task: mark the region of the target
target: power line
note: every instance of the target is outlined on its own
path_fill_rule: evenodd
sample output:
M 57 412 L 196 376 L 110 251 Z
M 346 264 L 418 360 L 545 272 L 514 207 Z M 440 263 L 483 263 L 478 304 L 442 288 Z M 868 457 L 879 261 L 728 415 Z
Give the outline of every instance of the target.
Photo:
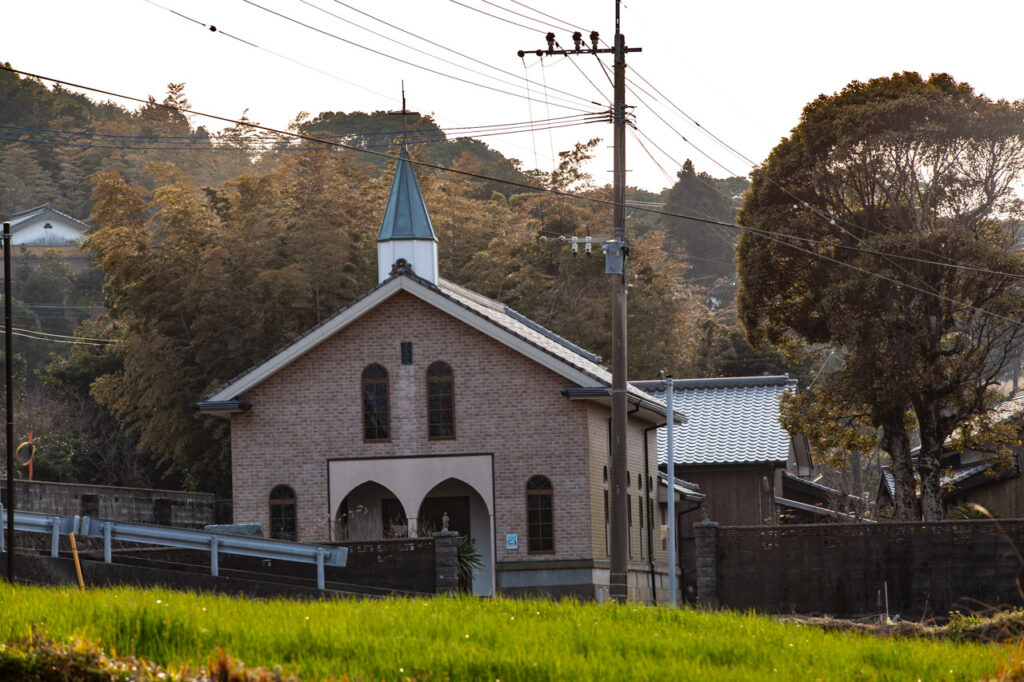
M 303 4 L 327 15 L 363 30 L 383 39 L 431 58 L 436 59 L 457 68 L 463 69 L 477 75 L 493 79 L 501 83 L 515 87 L 522 87 L 517 83 L 513 83 L 463 65 L 412 46 L 356 23 L 318 6 L 307 0 L 297 0 Z M 586 103 L 590 102 L 582 97 L 568 93 L 572 97 Z
M 217 28 L 159 4 L 151 0 L 143 0 L 149 4 L 169 12 L 190 22 L 197 24 L 214 32 L 253 48 L 262 51 L 333 79 L 382 98 L 394 101 L 393 97 L 388 96 L 342 78 L 336 75 L 261 46 Z
M 320 34 L 388 59 L 440 76 L 460 82 L 518 98 L 525 99 L 526 95 L 483 84 L 440 71 L 360 44 L 301 21 L 277 11 L 263 6 L 253 0 L 240 0 L 245 3 L 266 12 Z M 562 108 L 577 111 L 586 111 L 577 107 L 564 104 L 554 104 Z
M 473 11 L 495 19 L 512 25 L 532 31 L 544 32 L 545 29 L 539 29 L 508 19 L 499 16 L 471 6 L 457 0 L 448 0 L 452 3 Z
M 385 99 L 397 102 L 395 98 L 389 95 L 386 95 L 347 80 L 337 75 L 324 70 L 262 46 L 220 30 L 212 25 L 208 25 L 202 22 L 169 9 L 160 5 L 152 0 L 143 0 L 147 3 L 170 12 L 191 22 L 207 28 L 212 32 L 221 34 L 245 45 L 282 59 L 325 76 Z M 339 0 L 334 1 L 358 12 L 359 10 L 339 2 Z M 507 144 L 526 150 L 525 148 L 511 142 Z M 376 19 L 387 25 L 394 26 L 379 19 Z M 555 90 L 558 92 L 565 92 L 560 90 Z M 591 104 L 598 104 L 595 101 Z M 556 160 L 552 158 L 552 163 Z M 428 42 L 432 42 L 424 38 Z
M 536 19 L 525 14 L 501 6 L 489 0 L 480 0 L 481 2 L 506 12 L 523 18 L 532 21 L 537 21 Z M 561 30 L 568 30 L 563 26 L 557 26 L 554 28 L 558 28 Z
M 433 46 L 440 48 L 476 63 L 514 78 L 526 81 L 528 86 L 528 80 L 519 75 L 470 56 L 440 43 L 436 42 L 416 33 L 400 27 L 339 0 L 332 0 L 333 2 L 394 29 L 425 42 Z M 551 88 L 552 91 L 580 99 L 586 99 L 569 92 L 555 88 Z
M 282 146 L 278 140 L 266 138 L 260 140 L 258 144 L 244 142 L 239 146 L 228 143 L 204 145 L 199 144 L 173 146 L 169 144 L 101 144 L 82 142 L 73 142 L 60 138 L 64 131 L 45 131 L 43 137 L 0 135 L 0 141 L 6 141 L 69 147 L 153 151 L 228 152 L 265 153 L 309 151 L 306 147 Z M 422 145 L 450 141 L 508 135 L 545 130 L 551 130 L 607 122 L 609 116 L 608 112 L 596 112 L 571 120 L 561 121 L 550 119 L 533 124 L 528 122 L 505 127 L 497 126 L 490 130 L 481 125 L 477 131 L 468 130 L 464 134 L 450 135 L 446 130 L 430 131 L 409 131 L 408 145 Z M 334 135 L 324 136 L 319 139 L 361 139 L 365 137 L 388 137 L 381 134 L 365 135 L 361 133 L 353 133 L 349 135 Z M 359 144 L 361 149 L 388 148 L 395 144 L 394 140 L 374 144 Z M 135 136 L 137 141 L 152 140 L 160 141 L 161 136 Z M 87 133 L 67 132 L 66 137 L 73 138 L 89 137 Z M 196 141 L 208 139 L 198 136 Z M 220 141 L 216 139 L 207 140 L 212 143 Z M 168 141 L 176 136 L 168 136 Z
M 913 261 L 944 267 L 951 267 L 1024 280 L 1022 275 L 955 263 L 944 263 L 816 240 L 812 238 L 778 233 L 733 223 L 662 210 L 638 208 L 649 213 L 670 217 L 686 219 L 748 232 L 774 240 L 790 239 L 833 249 L 838 248 Z M 155 102 L 155 106 L 287 136 L 311 142 L 359 152 L 397 161 L 397 155 L 362 148 L 322 139 L 296 132 L 284 131 L 259 124 Z M 588 196 L 555 189 L 540 187 L 517 181 L 491 177 L 480 173 L 447 167 L 424 161 L 408 159 L 410 163 L 422 167 L 490 182 L 496 182 L 530 191 L 544 193 L 604 205 L 614 206 L 616 202 L 596 196 Z M 77 88 L 147 105 L 154 104 L 148 100 L 24 71 L 0 63 L 0 70 L 73 88 Z M 782 241 L 782 244 L 820 258 L 914 289 L 912 286 L 807 249 Z M 937 295 L 923 290 L 930 295 Z M 965 307 L 972 307 L 961 303 Z

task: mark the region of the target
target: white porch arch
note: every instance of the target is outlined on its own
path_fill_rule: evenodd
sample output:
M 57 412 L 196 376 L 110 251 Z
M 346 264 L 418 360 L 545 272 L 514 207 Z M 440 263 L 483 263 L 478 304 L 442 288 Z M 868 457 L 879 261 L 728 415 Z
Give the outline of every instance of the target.
M 493 459 L 490 454 L 478 455 L 425 456 L 337 459 L 328 460 L 328 500 L 330 517 L 334 519 L 342 502 L 355 488 L 371 482 L 384 487 L 398 499 L 409 518 L 409 533 L 415 533 L 416 518 L 411 516 L 418 514 L 423 502 L 433 490 L 442 484 L 453 480 L 466 485 L 478 496 L 487 517 L 484 524 L 474 523 L 474 536 L 478 530 L 486 530 L 486 537 L 475 537 L 478 547 L 485 560 L 485 569 L 490 579 L 474 581 L 474 592 L 492 595 L 495 582 L 493 559 L 496 555 L 494 543 L 494 504 Z

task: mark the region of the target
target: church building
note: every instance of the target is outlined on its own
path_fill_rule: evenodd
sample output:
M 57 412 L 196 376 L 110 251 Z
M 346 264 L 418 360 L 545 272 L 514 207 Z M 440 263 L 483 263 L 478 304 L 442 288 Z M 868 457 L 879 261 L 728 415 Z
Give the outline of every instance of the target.
M 235 522 L 261 522 L 271 536 L 308 541 L 340 541 L 412 536 L 439 530 L 445 515 L 450 528 L 470 538 L 484 561 L 470 588 L 478 595 L 535 593 L 591 599 L 606 598 L 609 579 L 608 556 L 611 375 L 598 358 L 504 305 L 439 277 L 436 235 L 408 156 L 402 150 L 378 238 L 379 284 L 269 358 L 208 395 L 197 405 L 201 411 L 230 419 Z M 664 402 L 632 386 L 628 394 L 629 589 L 632 600 L 663 600 L 667 580 L 663 506 L 668 487 L 658 476 L 657 427 L 667 422 Z M 677 487 L 676 495 L 694 494 L 690 488 Z

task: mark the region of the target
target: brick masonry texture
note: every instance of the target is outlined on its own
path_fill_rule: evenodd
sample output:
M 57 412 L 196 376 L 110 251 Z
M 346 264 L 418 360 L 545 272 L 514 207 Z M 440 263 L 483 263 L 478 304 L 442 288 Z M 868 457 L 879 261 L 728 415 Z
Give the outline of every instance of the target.
M 572 383 L 408 293 L 399 292 L 243 396 L 253 409 L 232 417 L 232 451 L 235 521 L 269 524 L 268 497 L 273 486 L 286 483 L 297 491 L 299 539 L 324 540 L 328 536 L 327 459 L 343 458 L 494 453 L 496 538 L 514 532 L 522 538 L 519 551 L 509 551 L 497 542 L 497 561 L 604 558 L 603 467 L 607 457 L 607 408 L 590 403 L 569 401 L 562 394 Z M 530 476 L 539 474 L 549 477 L 554 491 L 555 554 L 530 555 L 526 550 L 525 485 Z M 387 442 L 363 442 L 360 390 L 362 370 L 371 363 L 380 363 L 389 373 L 390 389 L 391 439 Z M 426 422 L 426 367 L 441 359 L 453 368 L 456 439 L 429 441 Z M 643 422 L 631 424 L 629 445 L 634 507 L 636 476 L 642 469 Z M 401 365 L 400 343 L 412 342 L 413 365 Z M 634 509 L 634 558 L 639 558 L 639 530 Z
M 275 485 L 286 484 L 296 490 L 299 540 L 322 541 L 328 538 L 328 521 L 334 510 L 328 509 L 327 459 L 494 453 L 496 562 L 606 559 L 603 468 L 608 464 L 608 408 L 588 401 L 570 401 L 561 393 L 574 384 L 408 293 L 400 291 L 243 396 L 253 409 L 232 416 L 232 451 L 235 521 L 269 524 L 269 492 Z M 388 442 L 364 442 L 360 396 L 362 370 L 371 363 L 380 363 L 389 373 L 391 438 Z M 430 441 L 427 434 L 426 368 L 438 359 L 447 362 L 454 372 L 455 439 Z M 554 495 L 555 553 L 531 554 L 527 551 L 526 481 L 538 473 L 551 479 Z M 643 447 L 645 422 L 630 418 L 628 449 L 633 524 L 631 528 L 632 560 L 647 559 L 646 514 L 643 540 L 638 520 L 637 475 L 644 470 Z M 647 475 L 656 476 L 654 431 L 648 433 L 650 452 Z M 401 365 L 401 342 L 412 342 L 412 365 Z M 506 550 L 502 538 L 511 532 L 521 537 L 519 550 Z

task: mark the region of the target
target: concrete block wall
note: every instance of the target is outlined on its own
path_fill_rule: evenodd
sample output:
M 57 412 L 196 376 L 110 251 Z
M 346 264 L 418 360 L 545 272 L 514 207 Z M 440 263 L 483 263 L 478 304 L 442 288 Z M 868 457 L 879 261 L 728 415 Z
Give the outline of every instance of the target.
M 199 528 L 215 522 L 215 499 L 213 494 L 206 493 L 51 482 L 19 480 L 15 482 L 15 507 L 20 510 L 66 516 L 84 515 L 126 522 L 168 525 L 187 528 Z M 7 501 L 6 485 L 0 485 L 2 500 Z

